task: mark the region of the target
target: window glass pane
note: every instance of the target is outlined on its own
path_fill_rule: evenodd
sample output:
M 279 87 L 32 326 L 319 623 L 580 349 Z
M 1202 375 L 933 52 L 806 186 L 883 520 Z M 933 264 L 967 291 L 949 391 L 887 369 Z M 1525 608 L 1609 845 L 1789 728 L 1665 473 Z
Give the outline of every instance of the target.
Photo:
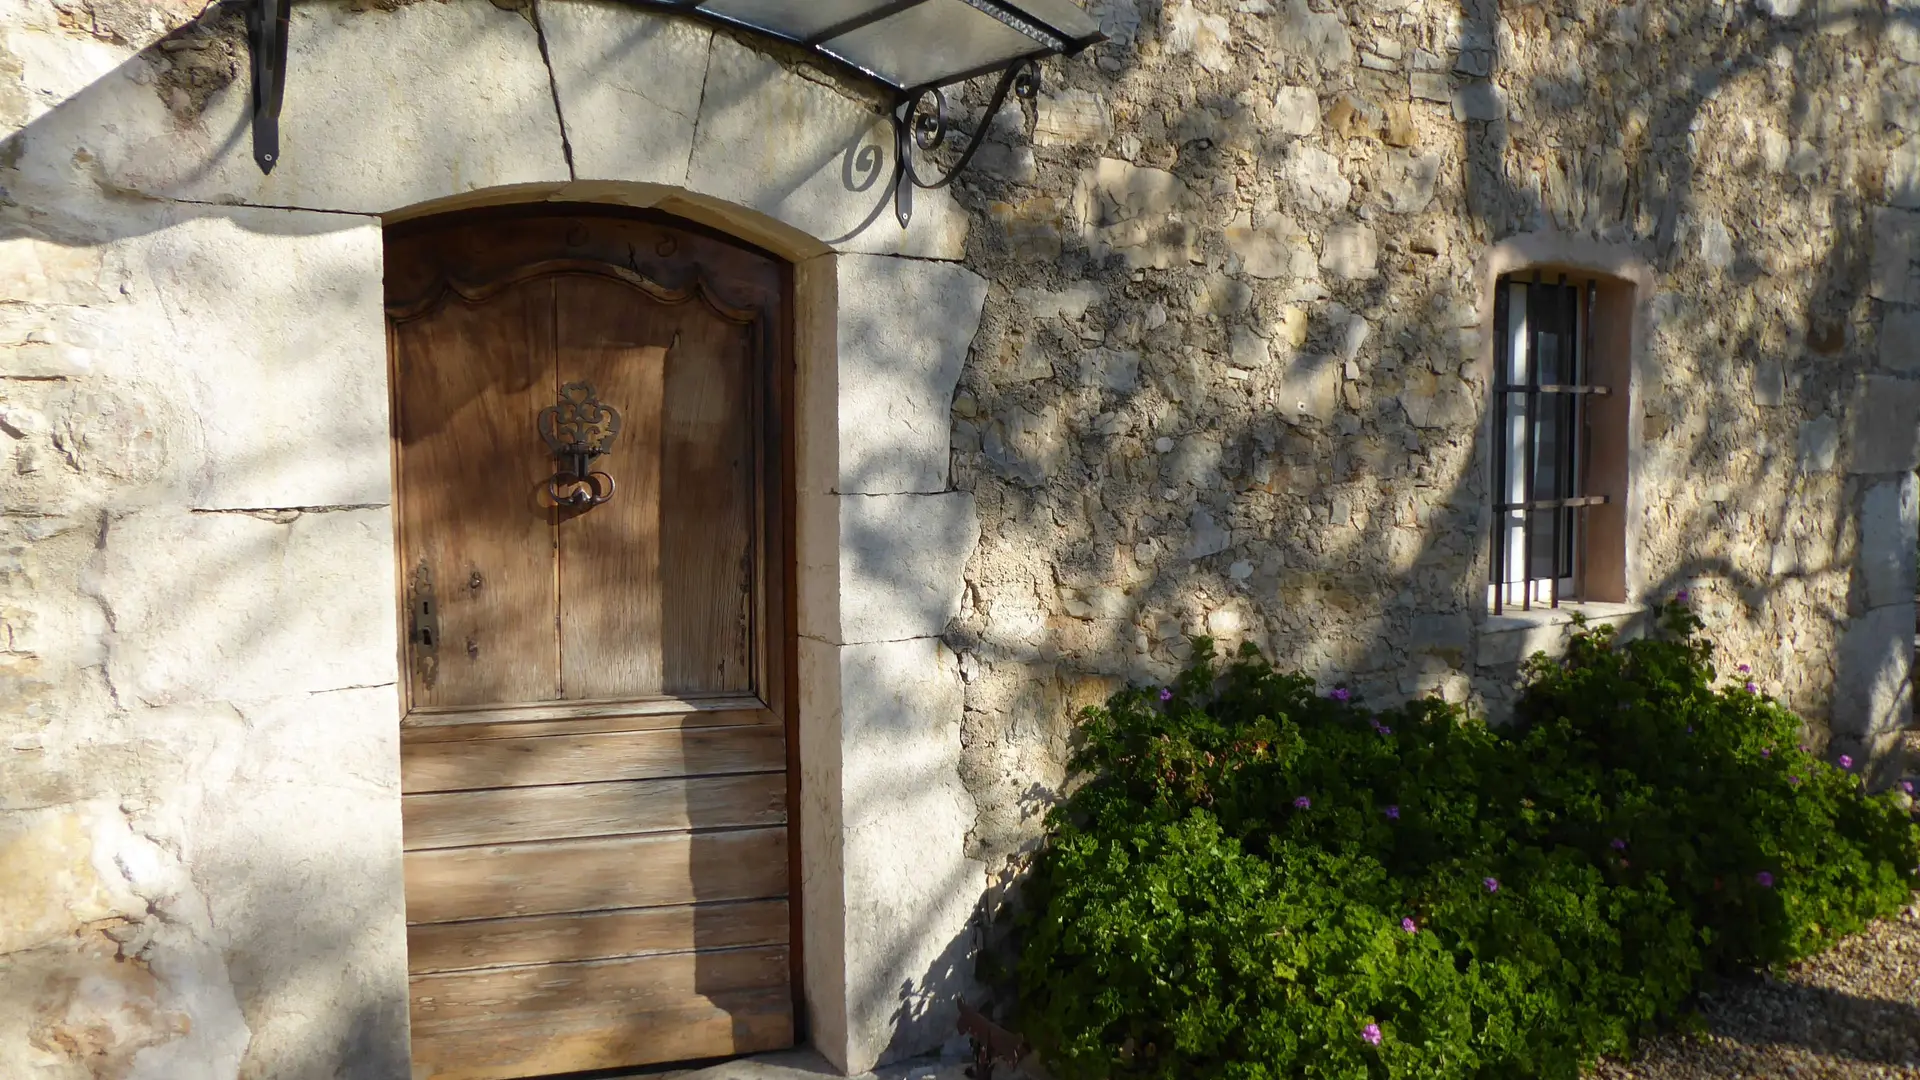
M 820 47 L 901 86 L 909 87 L 942 81 L 954 75 L 1036 52 L 1041 46 L 1034 39 L 957 0 L 932 0 L 823 43 Z
M 1510 282 L 1508 286 L 1508 346 L 1509 368 L 1506 381 L 1510 384 L 1519 384 L 1525 382 L 1525 366 L 1528 287 L 1522 283 Z
M 1528 573 L 1529 577 L 1535 579 L 1550 579 L 1554 574 L 1554 563 L 1551 542 L 1554 514 L 1549 511 L 1532 511 L 1530 515 L 1529 527 L 1532 533 L 1532 552 Z
M 804 39 L 819 31 L 884 6 L 889 0 L 708 0 L 700 8 L 793 39 Z
M 1552 324 L 1546 323 L 1535 340 L 1537 344 L 1536 370 L 1538 382 L 1544 385 L 1551 385 L 1564 381 L 1559 376 L 1559 336 L 1546 327 Z
M 1546 499 L 1560 497 L 1565 490 L 1563 484 L 1565 468 L 1568 462 L 1567 446 L 1562 443 L 1564 432 L 1561 411 L 1550 398 L 1543 396 L 1541 403 L 1541 416 L 1535 428 L 1535 454 L 1533 499 Z
M 1072 0 L 1018 0 L 1019 7 L 1032 14 L 1036 20 L 1073 38 L 1082 38 L 1098 30 L 1098 23 Z

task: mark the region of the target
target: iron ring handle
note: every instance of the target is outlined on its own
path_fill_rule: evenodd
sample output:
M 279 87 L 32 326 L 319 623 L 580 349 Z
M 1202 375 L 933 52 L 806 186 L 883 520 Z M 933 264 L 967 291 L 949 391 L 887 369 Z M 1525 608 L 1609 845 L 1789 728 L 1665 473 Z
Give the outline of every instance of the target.
M 557 506 L 590 507 L 602 504 L 612 499 L 617 487 L 616 482 L 608 473 L 596 470 L 583 475 L 567 472 L 557 473 L 548 480 L 547 491 Z M 558 490 L 563 483 L 573 489 L 564 495 Z

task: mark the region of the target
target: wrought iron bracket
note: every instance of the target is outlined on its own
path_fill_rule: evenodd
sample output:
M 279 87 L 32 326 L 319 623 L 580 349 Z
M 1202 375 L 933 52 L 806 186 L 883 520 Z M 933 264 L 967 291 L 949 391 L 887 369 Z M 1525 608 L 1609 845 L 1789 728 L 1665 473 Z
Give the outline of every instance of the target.
M 536 419 L 539 433 L 562 466 L 547 482 L 547 492 L 556 505 L 584 509 L 610 501 L 617 485 L 609 474 L 592 469 L 594 460 L 610 451 L 611 443 L 622 427 L 619 411 L 598 401 L 591 383 L 570 383 L 561 388 L 557 403 L 543 410 Z
M 1031 100 L 1039 93 L 1040 77 L 1037 62 L 1029 57 L 1005 68 L 988 106 L 957 162 L 946 174 L 933 181 L 923 180 L 914 165 L 914 149 L 929 153 L 944 144 L 950 125 L 945 94 L 940 87 L 925 87 L 902 99 L 893 112 L 896 163 L 894 186 L 895 216 L 904 230 L 911 220 L 914 188 L 933 190 L 947 186 L 968 166 L 1010 90 L 1021 100 Z
M 1039 51 L 1015 60 L 1001 70 L 1001 78 L 985 117 L 954 167 L 936 180 L 922 180 L 913 162 L 915 151 L 930 152 L 944 143 L 949 124 L 943 86 L 994 73 L 996 65 L 943 76 L 942 83 L 900 88 L 869 69 L 842 58 L 816 37 L 791 38 L 746 20 L 704 8 L 705 0 L 629 0 L 645 7 L 656 7 L 730 26 L 740 26 L 811 49 L 823 58 L 887 86 L 896 96 L 893 116 L 896 164 L 894 188 L 896 216 L 904 229 L 911 219 L 913 188 L 934 189 L 946 186 L 970 161 L 987 127 L 1010 89 L 1024 100 L 1036 96 L 1039 83 L 1038 61 L 1048 56 L 1072 56 L 1107 37 L 1099 32 L 1074 37 L 1038 23 L 1004 0 L 965 0 L 968 5 L 1033 38 Z M 252 134 L 254 157 L 263 174 L 270 174 L 280 159 L 280 115 L 285 92 L 291 0 L 222 0 L 242 9 L 246 22 L 252 89 Z M 915 0 L 892 0 L 858 19 L 871 22 L 885 14 L 914 6 Z
M 284 96 L 291 0 L 241 0 L 244 4 L 251 66 L 252 104 L 252 135 L 254 159 L 264 175 L 271 173 L 280 156 L 279 119 Z

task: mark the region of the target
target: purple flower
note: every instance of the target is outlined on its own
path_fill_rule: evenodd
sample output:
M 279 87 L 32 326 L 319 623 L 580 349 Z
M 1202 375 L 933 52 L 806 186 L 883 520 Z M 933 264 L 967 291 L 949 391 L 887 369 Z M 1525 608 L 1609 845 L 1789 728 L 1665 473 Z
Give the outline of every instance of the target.
M 1368 1044 L 1377 1045 L 1382 1041 L 1382 1034 L 1377 1024 L 1373 1023 L 1369 1023 L 1363 1028 L 1362 1037 Z
M 1801 783 L 1801 778 L 1796 775 L 1790 775 L 1788 778 L 1790 784 L 1797 786 Z
M 1693 731 L 1692 725 L 1688 725 L 1685 730 L 1685 733 L 1690 735 Z
M 1615 838 L 1611 840 L 1610 845 L 1614 850 L 1625 850 L 1628 845 L 1624 839 L 1620 838 Z
M 1900 785 L 1902 792 L 1909 795 L 1914 794 L 1914 784 L 1910 781 L 1902 781 Z
M 1756 881 L 1762 888 L 1772 888 L 1774 881 L 1773 875 L 1765 871 L 1761 871 L 1754 876 Z
M 1745 683 L 1745 690 L 1749 693 L 1756 693 L 1758 688 L 1755 682 L 1749 681 Z
M 1169 689 L 1163 688 L 1159 694 L 1159 699 L 1163 702 L 1170 701 L 1174 693 Z
M 1842 754 L 1837 761 L 1842 769 L 1851 769 L 1853 765 L 1853 759 L 1848 755 Z
M 1350 698 L 1350 691 L 1344 687 L 1339 687 L 1331 691 L 1329 696 L 1332 700 L 1340 702 L 1347 702 Z
M 1483 884 L 1487 890 L 1491 893 L 1497 892 L 1500 886 L 1496 878 L 1492 877 L 1483 878 Z
M 1392 727 L 1385 725 L 1379 725 L 1377 730 L 1381 735 L 1386 736 L 1392 735 Z
M 1810 746 L 1803 744 L 1798 746 L 1798 750 L 1803 753 L 1810 752 Z
M 1742 674 L 1747 674 L 1751 672 L 1751 668 L 1749 664 L 1743 663 L 1738 666 L 1738 671 Z
M 1771 752 L 1771 748 L 1763 748 L 1760 753 L 1763 758 L 1770 758 Z
M 1400 819 L 1400 809 L 1397 804 L 1393 804 L 1386 807 L 1384 812 L 1387 818 L 1394 820 Z M 1909 791 L 1912 785 L 1908 785 Z
M 1311 804 L 1309 797 L 1303 795 L 1297 797 L 1292 801 L 1295 808 L 1304 810 L 1309 808 Z
M 1689 590 L 1683 588 L 1678 591 L 1675 597 L 1676 601 L 1683 604 L 1688 601 L 1690 595 Z
M 1406 933 L 1413 934 L 1418 932 L 1417 924 L 1410 917 L 1402 919 L 1400 926 Z

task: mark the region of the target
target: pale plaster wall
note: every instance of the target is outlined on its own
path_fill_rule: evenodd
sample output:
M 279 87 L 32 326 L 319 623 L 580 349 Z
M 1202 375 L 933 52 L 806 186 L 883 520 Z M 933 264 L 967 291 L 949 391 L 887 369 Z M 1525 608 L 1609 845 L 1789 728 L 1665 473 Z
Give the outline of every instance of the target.
M 245 54 L 235 19 L 164 7 L 87 10 L 28 0 L 0 9 L 0 117 L 7 124 L 0 226 L 0 529 L 0 736 L 0 1076 L 396 1078 L 407 1074 L 405 955 L 400 859 L 394 582 L 381 272 L 383 223 L 461 206 L 549 199 L 656 206 L 758 243 L 796 262 L 802 879 L 809 1041 L 849 1071 L 936 1046 L 952 1034 L 952 996 L 970 984 L 968 921 L 985 875 L 963 852 L 974 809 L 959 780 L 961 691 L 955 658 L 940 641 L 979 529 L 970 497 L 949 491 L 947 410 L 985 297 L 985 282 L 960 266 L 968 220 L 945 195 L 922 195 L 911 230 L 892 222 L 884 167 L 892 135 L 875 107 L 829 77 L 700 26 L 590 0 L 513 5 L 429 2 L 367 12 L 319 2 L 295 10 L 281 164 L 263 177 L 249 156 Z

